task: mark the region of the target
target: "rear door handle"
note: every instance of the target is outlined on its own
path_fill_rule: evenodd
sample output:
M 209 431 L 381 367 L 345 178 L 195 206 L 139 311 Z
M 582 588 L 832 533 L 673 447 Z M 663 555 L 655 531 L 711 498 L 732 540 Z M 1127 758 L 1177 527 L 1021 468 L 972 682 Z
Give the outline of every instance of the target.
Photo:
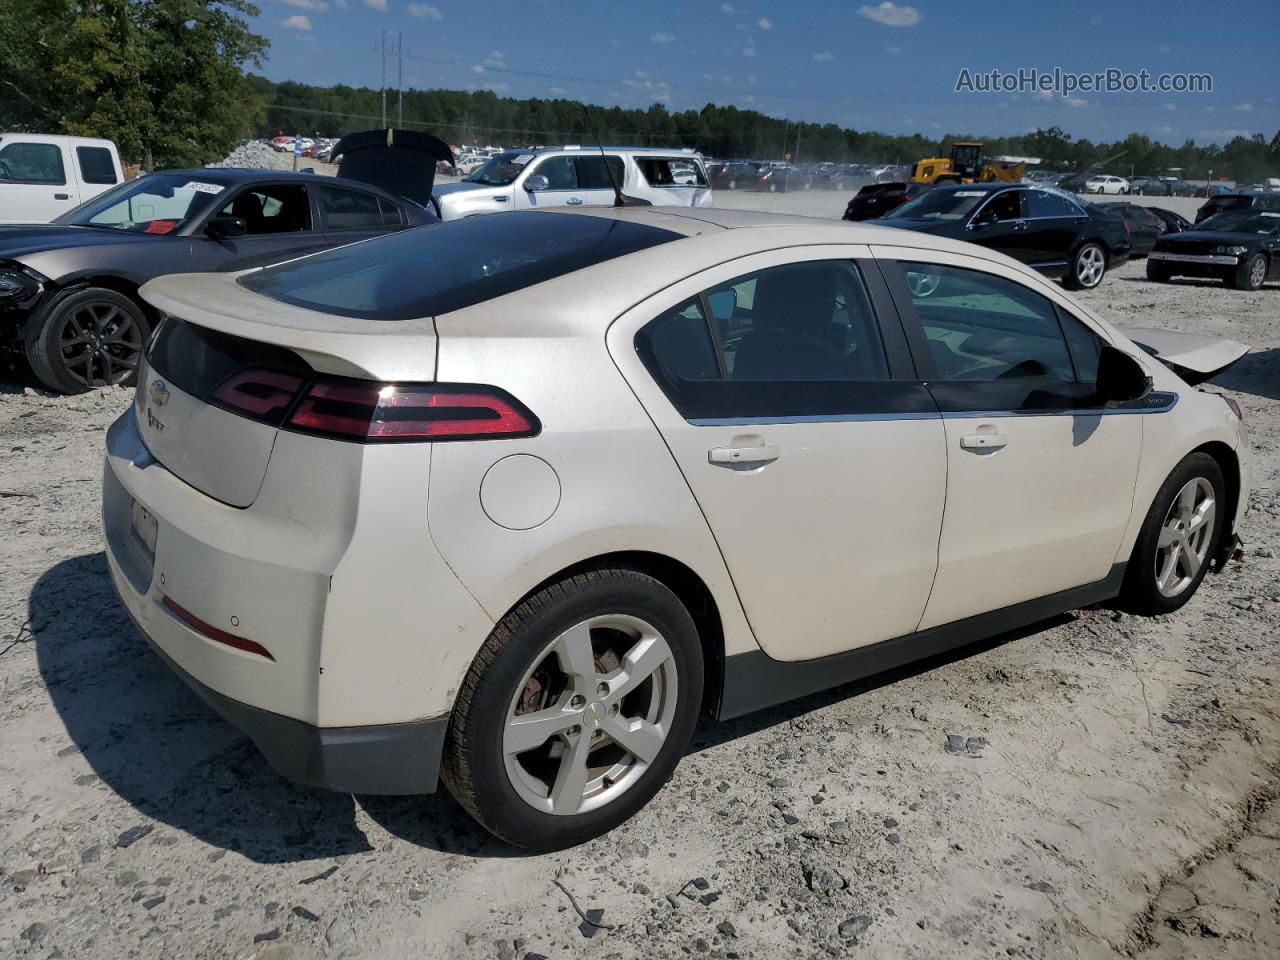
M 583 203 L 582 198 L 578 197 L 571 197 L 567 199 L 566 203 L 570 205 L 579 205 Z
M 766 464 L 777 460 L 781 454 L 779 447 L 768 445 L 759 446 L 732 446 L 712 448 L 708 453 L 709 462 L 722 465 L 753 464 Z
M 1008 440 L 1005 435 L 998 433 L 979 433 L 973 434 L 961 435 L 960 444 L 962 448 L 979 450 L 984 449 L 1000 449 L 1007 445 Z
M 66 200 L 70 199 L 70 195 L 65 193 L 54 193 L 54 199 L 59 200 Z

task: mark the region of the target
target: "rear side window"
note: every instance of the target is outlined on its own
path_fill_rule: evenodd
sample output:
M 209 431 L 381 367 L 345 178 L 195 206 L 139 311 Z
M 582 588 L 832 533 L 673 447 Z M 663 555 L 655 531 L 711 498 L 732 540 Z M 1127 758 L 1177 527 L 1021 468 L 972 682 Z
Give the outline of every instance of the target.
M 1027 216 L 1032 217 L 1073 217 L 1081 215 L 1081 211 L 1067 198 L 1053 191 L 1032 189 L 1025 191 L 1028 209 Z
M 379 205 L 381 213 L 382 223 L 389 226 L 395 226 L 404 224 L 404 218 L 402 210 L 398 205 L 387 199 L 383 198 L 379 198 Z
M 650 186 L 691 186 L 695 187 L 707 185 L 707 181 L 699 164 L 691 159 L 683 158 L 637 157 L 636 163 Z
M 114 163 L 109 149 L 102 147 L 77 146 L 76 151 L 77 159 L 79 164 L 81 181 L 91 184 L 115 184 L 117 180 Z
M 832 260 L 789 264 L 757 271 L 709 289 L 651 321 L 637 333 L 636 348 L 643 362 L 683 416 L 691 420 L 707 419 L 838 415 L 859 412 L 869 403 L 883 410 L 891 375 L 877 319 L 857 265 L 850 261 Z
M 575 159 L 579 187 L 585 190 L 612 189 L 613 184 L 610 179 L 610 171 L 620 188 L 625 184 L 624 176 L 625 171 L 622 159 L 616 156 L 580 156 Z
M 598 217 L 515 211 L 498 216 L 484 216 L 412 229 L 250 273 L 238 280 L 246 288 L 280 301 L 348 317 L 393 321 L 438 315 L 463 308 L 656 245 L 680 239 L 678 233 L 644 225 Z
M 0 143 L 0 182 L 6 181 L 17 183 L 65 185 L 66 178 L 61 149 L 53 144 L 22 142 Z
M 326 226 L 333 229 L 350 229 L 379 227 L 384 223 L 377 196 L 360 191 L 326 186 L 321 186 L 319 190 L 321 204 Z

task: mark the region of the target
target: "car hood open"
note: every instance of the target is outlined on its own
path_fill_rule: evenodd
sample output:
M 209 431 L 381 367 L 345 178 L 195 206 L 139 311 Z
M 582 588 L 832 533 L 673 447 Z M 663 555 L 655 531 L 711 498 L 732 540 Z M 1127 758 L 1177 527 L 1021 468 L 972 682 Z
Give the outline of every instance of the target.
M 1244 344 L 1225 338 L 1152 328 L 1120 328 L 1122 333 L 1149 354 L 1171 368 L 1192 386 L 1210 379 L 1230 367 L 1248 353 L 1250 348 Z

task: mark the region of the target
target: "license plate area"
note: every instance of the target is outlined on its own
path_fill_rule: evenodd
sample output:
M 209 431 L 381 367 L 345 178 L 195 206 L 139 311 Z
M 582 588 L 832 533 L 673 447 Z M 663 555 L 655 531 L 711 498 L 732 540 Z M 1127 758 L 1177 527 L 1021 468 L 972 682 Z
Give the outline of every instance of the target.
M 130 531 L 135 540 L 142 549 L 150 563 L 154 565 L 158 528 L 158 520 L 137 501 L 133 501 L 131 509 Z

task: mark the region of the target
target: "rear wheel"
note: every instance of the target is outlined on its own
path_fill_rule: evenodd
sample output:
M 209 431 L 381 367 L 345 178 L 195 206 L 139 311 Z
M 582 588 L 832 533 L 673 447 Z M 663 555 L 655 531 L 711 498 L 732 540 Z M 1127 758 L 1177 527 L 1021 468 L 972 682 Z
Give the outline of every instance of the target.
M 62 393 L 79 393 L 94 388 L 113 385 L 128 386 L 135 382 L 137 370 L 150 330 L 150 325 L 141 307 L 126 295 L 107 288 L 89 287 L 62 292 L 50 302 L 26 344 L 27 356 L 34 373 L 49 388 Z
M 624 822 L 647 803 L 672 774 L 691 737 L 700 706 L 703 667 L 697 631 L 687 610 L 669 589 L 644 573 L 625 568 L 588 571 L 550 585 L 528 598 L 497 624 L 472 666 L 455 703 L 442 770 L 443 779 L 459 803 L 488 830 L 504 840 L 531 850 L 555 850 L 584 842 Z
M 1069 272 L 1064 279 L 1064 285 L 1074 290 L 1095 288 L 1101 281 L 1106 271 L 1107 258 L 1105 251 L 1098 243 L 1092 241 L 1083 245 L 1076 253 L 1072 260 Z
M 1229 279 L 1230 285 L 1236 289 L 1256 291 L 1264 285 L 1268 270 L 1267 256 L 1258 252 L 1235 268 L 1234 274 Z
M 1225 484 L 1219 464 L 1207 454 L 1195 453 L 1184 459 L 1173 471 L 1158 491 L 1141 529 L 1128 565 L 1121 597 L 1122 603 L 1137 613 L 1155 615 L 1175 611 L 1189 600 L 1202 581 L 1220 536 Z
M 1146 266 L 1146 271 L 1147 279 L 1156 282 L 1168 282 L 1172 276 L 1170 269 L 1166 264 L 1148 259 Z

